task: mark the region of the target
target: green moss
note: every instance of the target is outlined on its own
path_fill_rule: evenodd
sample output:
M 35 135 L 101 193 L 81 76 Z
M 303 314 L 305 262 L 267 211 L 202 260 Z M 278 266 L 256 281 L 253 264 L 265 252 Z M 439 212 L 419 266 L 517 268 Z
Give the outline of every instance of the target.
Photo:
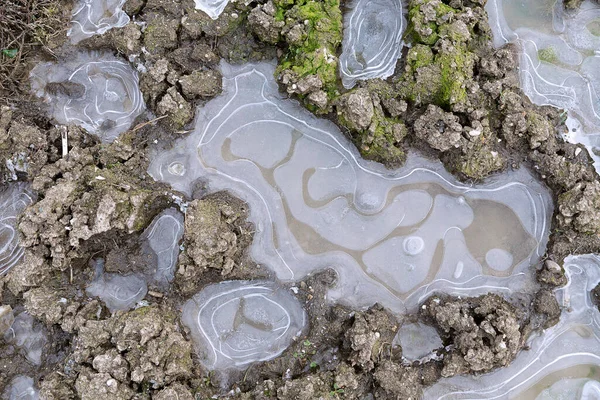
M 440 89 L 435 96 L 435 103 L 442 107 L 448 108 L 453 105 L 463 103 L 467 101 L 467 94 L 464 86 L 467 81 L 472 78 L 474 61 L 474 55 L 467 50 L 466 46 L 456 46 L 454 50 L 448 53 L 441 53 L 436 56 L 435 62 L 439 64 L 441 73 Z
M 416 69 L 429 65 L 434 61 L 434 55 L 430 47 L 422 44 L 417 44 L 408 51 L 407 57 L 407 62 L 410 66 L 411 70 L 416 71 Z
M 549 47 L 542 49 L 538 50 L 538 57 L 541 61 L 554 64 L 558 61 L 558 57 L 556 53 L 556 51 L 554 47 Z
M 343 23 L 339 0 L 325 0 L 321 1 L 307 0 L 292 1 L 288 0 L 276 0 L 274 3 L 276 7 L 276 19 L 284 20 L 289 27 L 300 23 L 304 24 L 306 34 L 300 44 L 290 45 L 286 54 L 280 61 L 277 72 L 280 73 L 286 70 L 291 70 L 299 79 L 311 75 L 318 75 L 323 83 L 323 88 L 331 99 L 337 95 L 337 60 L 335 55 L 341 43 Z
M 452 169 L 468 178 L 476 180 L 481 180 L 493 172 L 500 170 L 504 167 L 505 161 L 499 154 L 495 153 L 485 144 L 483 138 L 482 140 L 469 149 L 466 154 L 461 157 L 458 162 L 454 164 Z
M 432 45 L 436 43 L 439 37 L 438 31 L 439 27 L 434 21 L 425 22 L 425 17 L 421 10 L 422 6 L 431 4 L 432 0 L 419 0 L 411 2 L 411 6 L 408 13 L 409 25 L 407 31 L 407 35 L 411 37 L 414 43 L 420 43 L 428 45 Z M 457 12 L 455 9 L 441 2 L 435 6 L 436 17 L 440 18 L 448 14 L 453 14 Z

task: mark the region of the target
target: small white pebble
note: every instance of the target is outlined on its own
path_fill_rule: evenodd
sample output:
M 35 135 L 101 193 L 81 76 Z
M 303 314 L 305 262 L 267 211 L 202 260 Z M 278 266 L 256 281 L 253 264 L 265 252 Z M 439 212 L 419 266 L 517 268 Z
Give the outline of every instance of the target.
M 575 152 L 575 156 L 578 156 L 581 152 L 581 148 L 576 148 Z

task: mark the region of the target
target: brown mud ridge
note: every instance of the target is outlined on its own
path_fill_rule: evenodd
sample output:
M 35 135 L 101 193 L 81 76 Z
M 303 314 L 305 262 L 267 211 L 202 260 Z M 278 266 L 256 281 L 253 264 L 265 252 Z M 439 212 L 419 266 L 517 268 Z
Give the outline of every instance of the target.
M 44 399 L 207 399 L 215 395 L 249 399 L 297 399 L 338 398 L 417 399 L 424 387 L 454 374 L 481 373 L 510 364 L 531 332 L 555 324 L 561 312 L 550 289 L 567 283 L 560 265 L 567 254 L 597 252 L 600 247 L 600 184 L 585 149 L 563 142 L 557 134 L 563 121 L 558 110 L 531 105 L 518 86 L 515 56 L 510 48 L 494 50 L 483 4 L 479 2 L 452 0 L 444 6 L 455 9 L 451 21 L 436 15 L 440 0 L 410 0 L 409 39 L 414 44 L 400 60 L 392 78 L 359 83 L 357 90 L 344 91 L 339 81 L 334 91 L 326 76 L 293 67 L 303 63 L 288 52 L 301 48 L 298 37 L 309 17 L 289 1 L 275 1 L 286 17 L 278 18 L 272 1 L 231 2 L 217 21 L 195 10 L 192 0 L 128 0 L 124 8 L 134 22 L 78 44 L 84 48 L 113 51 L 146 66 L 139 79 L 147 106 L 159 119 L 138 118 L 133 128 L 111 144 L 103 144 L 78 127 L 54 127 L 27 88 L 27 71 L 37 62 L 65 52 L 65 32 L 24 55 L 17 65 L 23 81 L 0 92 L 0 173 L 3 181 L 30 181 L 39 198 L 21 217 L 19 225 L 25 250 L 24 261 L 0 279 L 0 304 L 10 306 L 16 315 L 25 309 L 47 336 L 40 367 L 32 365 L 11 343 L 0 342 L 0 389 L 18 375 L 33 376 Z M 332 271 L 325 271 L 297 284 L 297 296 L 308 313 L 310 330 L 277 358 L 250 366 L 246 371 L 220 375 L 205 370 L 197 360 L 190 340 L 179 319 L 182 304 L 207 284 L 234 279 L 269 278 L 268 269 L 255 265 L 245 252 L 254 235 L 246 204 L 224 192 L 206 196 L 201 184 L 187 200 L 147 175 L 149 155 L 187 133 L 196 107 L 221 92 L 220 60 L 236 63 L 278 58 L 281 89 L 305 103 L 309 109 L 338 123 L 366 157 L 394 167 L 401 164 L 409 147 L 441 160 L 461 180 L 480 180 L 495 172 L 527 164 L 552 190 L 556 207 L 545 263 L 538 268 L 539 292 L 507 299 L 491 294 L 475 298 L 431 297 L 422 304 L 420 313 L 399 319 L 377 306 L 362 313 L 327 304 L 324 294 L 337 278 Z M 183 244 L 172 286 L 167 291 L 151 287 L 145 299 L 147 306 L 111 315 L 101 301 L 87 298 L 84 286 L 94 278 L 93 258 L 104 258 L 106 272 L 132 272 L 142 263 L 139 237 L 155 215 L 186 200 L 187 206 Z M 393 340 L 400 325 L 417 320 L 437 328 L 444 345 L 430 361 L 407 363 Z M 339 53 L 340 40 L 326 27 L 315 37 Z M 67 27 L 72 3 L 56 0 L 51 5 L 66 12 L 55 14 Z M 342 7 L 335 1 L 304 0 L 295 3 L 319 3 L 318 9 L 335 18 L 328 7 Z M 450 97 L 437 77 L 449 68 L 454 72 Z M 27 160 L 26 167 L 15 172 L 5 160 Z M 63 156 L 62 136 L 68 137 L 68 155 Z M 475 137 L 463 133 L 470 129 L 482 132 Z M 492 338 L 498 336 L 505 338 L 501 347 Z

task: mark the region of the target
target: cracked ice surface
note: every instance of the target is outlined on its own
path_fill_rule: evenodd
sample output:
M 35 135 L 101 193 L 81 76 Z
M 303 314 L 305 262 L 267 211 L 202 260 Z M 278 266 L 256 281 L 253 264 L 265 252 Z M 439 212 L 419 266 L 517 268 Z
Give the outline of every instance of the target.
M 460 185 L 438 164 L 412 154 L 405 167 L 391 172 L 379 164 L 362 160 L 356 149 L 331 122 L 317 118 L 294 101 L 281 99 L 273 78 L 274 66 L 266 63 L 235 67 L 223 63 L 224 95 L 212 100 L 198 110 L 197 126 L 193 134 L 175 143 L 174 149 L 157 154 L 148 171 L 157 180 L 167 182 L 175 189 L 190 194 L 194 183 L 200 178 L 208 182 L 209 191 L 229 190 L 249 203 L 256 234 L 250 250 L 254 260 L 272 269 L 280 280 L 295 281 L 314 271 L 330 267 L 337 269 L 338 283 L 328 294 L 328 298 L 356 308 L 367 307 L 377 302 L 398 313 L 414 307 L 436 289 L 447 293 L 472 295 L 526 285 L 531 282 L 529 265 L 538 260 L 545 248 L 552 205 L 548 192 L 524 169 L 491 179 L 487 185 L 477 187 Z
M 229 0 L 194 0 L 195 4 L 195 8 L 202 11 L 208 15 L 211 19 L 217 19 L 229 2 Z
M 154 282 L 158 285 L 163 287 L 173 280 L 175 268 L 180 250 L 179 245 L 184 232 L 184 218 L 182 214 L 173 207 L 164 211 L 158 215 L 144 232 L 141 239 L 144 241 L 143 252 L 150 255 L 153 259 L 151 263 L 155 269 L 152 273 Z
M 92 297 L 99 297 L 105 304 L 112 313 L 119 310 L 128 310 L 134 308 L 136 304 L 144 298 L 148 291 L 146 282 L 143 276 L 136 274 L 122 275 L 115 273 L 103 273 L 104 261 L 100 259 L 92 261 L 95 265 L 96 271 L 95 278 L 86 288 L 87 294 Z
M 567 110 L 569 117 L 567 124 L 569 130 L 564 137 L 570 142 L 584 144 L 595 162 L 596 171 L 600 171 L 600 6 L 589 1 L 584 2 L 576 13 L 566 14 L 563 10 L 562 1 L 537 0 L 526 3 L 520 0 L 490 0 L 486 6 L 494 36 L 494 43 L 498 47 L 510 42 L 516 43 L 521 47 L 520 64 L 520 77 L 523 90 L 533 102 L 539 105 L 549 105 Z
M 8 400 L 39 400 L 39 393 L 34 384 L 33 378 L 23 375 L 19 375 L 12 379 L 8 386 L 4 392 L 4 397 Z
M 182 321 L 191 331 L 192 338 L 200 354 L 202 364 L 210 370 L 218 369 L 241 368 L 253 362 L 264 361 L 277 357 L 287 348 L 292 340 L 300 335 L 306 323 L 306 314 L 297 299 L 287 291 L 268 281 L 228 281 L 207 286 L 184 305 L 183 310 Z
M 72 24 L 67 34 L 73 44 L 75 44 L 94 35 L 101 35 L 113 28 L 123 27 L 129 23 L 130 19 L 128 15 L 124 12 L 122 8 L 126 0 L 78 0 L 73 10 L 73 15 Z
M 137 72 L 126 62 L 109 54 L 81 52 L 69 59 L 58 63 L 48 62 L 38 64 L 30 73 L 31 87 L 35 94 L 49 104 L 52 117 L 60 124 L 75 124 L 98 136 L 105 142 L 111 142 L 121 134 L 129 129 L 133 121 L 146 109 L 140 89 Z
M 12 268 L 19 263 L 23 256 L 24 252 L 23 248 L 19 245 L 19 235 L 17 229 L 17 220 L 19 215 L 24 211 L 26 207 L 33 203 L 35 196 L 29 189 L 29 185 L 22 183 L 10 183 L 0 193 L 0 276 L 4 275 Z
M 353 0 L 349 6 L 350 10 L 344 17 L 344 36 L 342 46 L 343 50 L 339 60 L 341 78 L 345 88 L 350 89 L 355 85 L 357 80 L 363 80 L 375 78 L 387 78 L 393 74 L 397 59 L 401 56 L 402 44 L 402 37 L 405 26 L 401 0 Z
M 537 333 L 529 339 L 528 344 L 531 349 L 522 351 L 511 365 L 491 373 L 478 376 L 458 376 L 440 381 L 425 391 L 425 399 L 536 399 L 547 399 L 552 392 L 567 391 L 565 399 L 596 399 L 600 398 L 600 321 L 600 313 L 597 307 L 593 304 L 590 292 L 600 281 L 600 257 L 596 255 L 569 256 L 565 261 L 565 268 L 569 281 L 568 285 L 556 291 L 557 297 L 563 310 L 559 323 L 541 333 Z

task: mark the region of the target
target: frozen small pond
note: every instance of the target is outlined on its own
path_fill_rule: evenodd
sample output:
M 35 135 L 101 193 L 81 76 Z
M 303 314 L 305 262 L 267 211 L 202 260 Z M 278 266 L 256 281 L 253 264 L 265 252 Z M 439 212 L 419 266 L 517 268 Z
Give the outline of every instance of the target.
M 157 155 L 148 170 L 155 179 L 169 183 L 173 188 L 189 194 L 197 178 L 208 179 L 210 191 L 229 190 L 250 204 L 251 219 L 257 228 L 251 251 L 255 261 L 271 268 L 280 280 L 295 281 L 314 271 L 333 266 L 338 272 L 338 284 L 328 295 L 330 299 L 358 308 L 380 303 L 398 312 L 413 307 L 434 290 L 473 295 L 491 290 L 515 289 L 529 283 L 529 267 L 544 253 L 552 207 L 548 191 L 525 169 L 500 175 L 481 186 L 462 186 L 446 172 L 441 165 L 414 155 L 402 169 L 390 171 L 375 163 L 364 161 L 335 125 L 316 117 L 296 103 L 280 96 L 273 78 L 274 65 L 263 63 L 238 67 L 222 64 L 224 95 L 212 100 L 198 110 L 198 122 L 194 133 L 176 143 L 173 149 Z
M 0 276 L 4 275 L 12 268 L 20 262 L 23 256 L 24 252 L 23 248 L 19 245 L 19 236 L 17 228 L 17 220 L 19 215 L 31 204 L 35 201 L 35 196 L 29 189 L 29 185 L 24 183 L 10 183 L 3 188 L 0 192 Z
M 579 10 L 570 14 L 564 12 L 562 1 L 537 0 L 525 2 L 521 0 L 490 0 L 486 6 L 494 36 L 494 43 L 498 47 L 510 42 L 517 43 L 520 47 L 520 73 L 522 89 L 535 104 L 542 105 L 551 105 L 568 111 L 569 117 L 567 124 L 569 131 L 564 137 L 568 141 L 585 145 L 595 162 L 596 171 L 600 171 L 600 103 L 600 6 L 589 1 L 584 2 Z
M 100 35 L 113 28 L 123 27 L 129 23 L 130 19 L 122 8 L 127 0 L 76 0 L 73 12 L 72 25 L 67 34 L 70 38 L 72 43 L 75 44 L 85 39 L 95 35 Z

